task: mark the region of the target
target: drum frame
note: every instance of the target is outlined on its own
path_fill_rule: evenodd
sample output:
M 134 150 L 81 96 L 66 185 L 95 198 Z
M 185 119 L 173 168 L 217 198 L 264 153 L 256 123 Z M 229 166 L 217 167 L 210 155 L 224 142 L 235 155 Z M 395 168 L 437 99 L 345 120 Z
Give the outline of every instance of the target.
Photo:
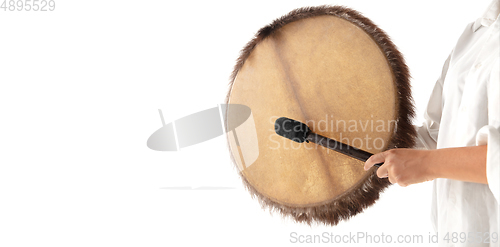
M 415 115 L 413 100 L 411 95 L 410 76 L 409 70 L 402 55 L 384 31 L 379 28 L 371 21 L 355 10 L 340 6 L 325 6 L 307 7 L 296 9 L 285 15 L 275 20 L 270 24 L 260 29 L 255 36 L 242 50 L 230 78 L 229 91 L 224 102 L 229 105 L 231 90 L 239 71 L 258 43 L 280 28 L 292 22 L 312 17 L 328 15 L 344 19 L 356 25 L 366 32 L 379 46 L 384 53 L 394 75 L 398 93 L 397 114 L 397 127 L 388 145 L 388 149 L 399 148 L 411 148 L 415 146 L 416 131 L 412 124 L 412 120 Z M 253 197 L 257 197 L 263 208 L 278 212 L 286 217 L 290 217 L 297 222 L 303 222 L 309 224 L 313 222 L 323 223 L 329 225 L 336 225 L 342 220 L 346 220 L 374 204 L 379 198 L 379 194 L 391 184 L 387 178 L 379 178 L 376 174 L 376 168 L 372 168 L 358 183 L 342 194 L 328 202 L 321 205 L 303 206 L 299 207 L 277 203 L 266 197 L 253 188 L 244 176 L 239 172 L 244 185 Z M 234 158 L 230 149 L 231 160 L 236 165 Z

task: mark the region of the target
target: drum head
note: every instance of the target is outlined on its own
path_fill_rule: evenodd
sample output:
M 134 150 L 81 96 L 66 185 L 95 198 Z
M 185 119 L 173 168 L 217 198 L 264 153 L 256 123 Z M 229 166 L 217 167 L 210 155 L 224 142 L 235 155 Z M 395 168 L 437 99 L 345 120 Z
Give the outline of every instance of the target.
M 359 212 L 377 199 L 380 191 L 390 184 L 386 179 L 378 179 L 374 169 L 367 172 L 363 170 L 363 162 L 312 143 L 297 143 L 275 134 L 274 121 L 280 117 L 287 117 L 307 124 L 312 131 L 319 134 L 375 154 L 393 147 L 413 147 L 415 132 L 411 126 L 413 109 L 409 85 L 409 73 L 402 57 L 385 33 L 376 27 L 373 23 L 356 12 L 345 8 L 323 6 L 295 10 L 259 31 L 256 37 L 244 49 L 234 71 L 227 103 L 246 105 L 251 109 L 258 141 L 258 158 L 251 164 L 240 165 L 240 173 L 249 190 L 259 198 L 261 202 L 291 216 L 296 220 L 310 222 L 314 220 L 330 224 L 334 224 Z M 232 155 L 248 152 L 234 142 L 228 142 Z

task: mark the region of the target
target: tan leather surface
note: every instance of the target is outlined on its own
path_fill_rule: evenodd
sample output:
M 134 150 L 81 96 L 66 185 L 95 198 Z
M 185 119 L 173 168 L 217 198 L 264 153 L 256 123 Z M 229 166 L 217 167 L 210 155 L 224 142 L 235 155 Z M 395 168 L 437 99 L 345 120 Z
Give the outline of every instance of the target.
M 345 20 L 332 16 L 320 16 L 297 21 L 286 25 L 258 44 L 252 52 L 237 75 L 231 90 L 229 104 L 245 104 L 251 108 L 255 123 L 259 146 L 259 155 L 256 161 L 243 170 L 242 174 L 253 187 L 263 195 L 276 202 L 292 206 L 305 206 L 329 201 L 346 191 L 360 180 L 365 174 L 362 162 L 311 143 L 296 143 L 277 135 L 274 130 L 274 120 L 283 116 L 306 123 L 316 133 L 341 141 L 370 152 L 375 153 L 385 150 L 393 131 L 396 115 L 397 95 L 393 74 L 384 54 L 370 36 L 357 26 Z M 233 142 L 229 147 L 233 153 L 240 152 Z

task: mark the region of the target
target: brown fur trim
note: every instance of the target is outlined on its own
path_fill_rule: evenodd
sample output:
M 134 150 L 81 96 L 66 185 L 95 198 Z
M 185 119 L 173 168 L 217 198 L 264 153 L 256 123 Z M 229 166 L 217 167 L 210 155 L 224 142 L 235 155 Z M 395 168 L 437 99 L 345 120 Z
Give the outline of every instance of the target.
M 410 78 L 409 70 L 402 55 L 384 31 L 379 28 L 371 21 L 363 16 L 359 12 L 340 6 L 319 6 L 317 7 L 307 7 L 296 9 L 272 22 L 271 24 L 260 29 L 255 36 L 242 50 L 230 78 L 230 88 L 232 88 L 235 78 L 246 60 L 257 44 L 284 25 L 299 20 L 317 16 L 330 15 L 342 18 L 360 27 L 376 41 L 385 54 L 394 74 L 398 90 L 398 111 L 397 128 L 394 135 L 389 144 L 389 149 L 396 148 L 412 148 L 415 144 L 416 132 L 411 122 L 415 114 L 411 93 Z M 376 176 L 376 169 L 371 169 L 362 180 L 345 193 L 322 205 L 307 207 L 293 207 L 277 203 L 262 195 L 250 185 L 244 176 L 240 173 L 243 183 L 253 197 L 257 197 L 263 208 L 268 208 L 272 211 L 276 211 L 285 216 L 289 216 L 298 222 L 304 222 L 310 224 L 314 222 L 330 225 L 337 225 L 339 221 L 348 219 L 375 203 L 382 191 L 390 185 L 389 179 L 381 179 Z M 230 89 L 225 102 L 229 104 Z M 230 152 L 234 165 L 234 158 Z

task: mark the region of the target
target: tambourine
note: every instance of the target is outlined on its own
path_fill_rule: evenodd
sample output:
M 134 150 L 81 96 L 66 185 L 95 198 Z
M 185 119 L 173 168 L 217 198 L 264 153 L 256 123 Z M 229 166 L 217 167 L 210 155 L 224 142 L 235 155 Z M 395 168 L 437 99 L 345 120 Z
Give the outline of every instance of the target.
M 227 135 L 231 155 L 247 188 L 263 205 L 301 222 L 320 222 L 333 225 L 358 213 L 375 202 L 380 194 L 391 183 L 386 179 L 377 178 L 374 168 L 364 172 L 362 161 L 307 141 L 299 143 L 276 134 L 275 121 L 283 116 L 304 123 L 314 132 L 368 153 L 377 153 L 388 149 L 413 147 L 416 133 L 411 123 L 414 111 L 409 80 L 409 71 L 401 54 L 386 34 L 371 21 L 355 11 L 344 7 L 332 6 L 320 6 L 296 9 L 259 30 L 256 35 L 242 50 L 233 72 L 226 104 L 238 104 L 248 106 L 251 110 L 253 123 L 246 129 L 239 129 L 241 135 Z M 227 119 L 231 119 L 237 112 L 226 111 Z

